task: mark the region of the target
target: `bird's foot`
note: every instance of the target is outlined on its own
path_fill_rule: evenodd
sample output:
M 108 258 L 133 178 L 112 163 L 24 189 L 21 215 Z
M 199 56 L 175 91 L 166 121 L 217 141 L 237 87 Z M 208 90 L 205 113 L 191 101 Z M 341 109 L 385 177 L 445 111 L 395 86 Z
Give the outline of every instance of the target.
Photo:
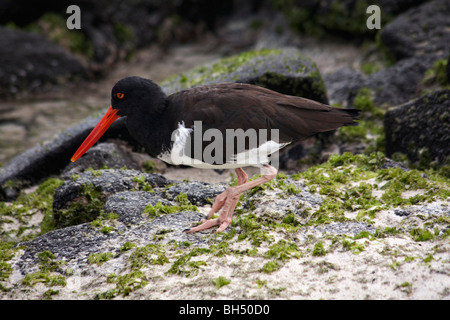
M 216 225 L 220 225 L 216 232 L 221 232 L 225 230 L 231 223 L 234 210 L 239 198 L 241 192 L 238 191 L 236 187 L 231 187 L 226 190 L 222 193 L 217 196 L 208 215 L 207 220 L 203 219 L 201 224 L 186 231 L 187 233 L 191 233 L 200 231 L 211 228 Z M 218 218 L 211 219 L 214 213 L 218 212 L 221 211 Z

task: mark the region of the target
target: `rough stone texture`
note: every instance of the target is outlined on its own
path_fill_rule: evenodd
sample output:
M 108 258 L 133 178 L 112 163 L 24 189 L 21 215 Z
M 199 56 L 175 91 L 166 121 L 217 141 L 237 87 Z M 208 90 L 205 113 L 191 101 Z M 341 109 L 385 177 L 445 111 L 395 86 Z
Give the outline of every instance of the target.
M 300 96 L 328 104 L 328 100 L 325 87 L 319 71 L 312 60 L 304 56 L 297 49 L 284 49 L 282 50 L 263 50 L 246 53 L 199 66 L 188 72 L 178 75 L 163 83 L 162 86 L 166 93 L 171 93 L 194 86 L 225 82 L 237 82 L 254 84 L 287 94 Z
M 29 33 L 19 30 L 10 29 L 0 26 L 0 97 L 4 98 L 15 95 L 23 91 L 34 92 L 38 90 L 42 90 L 49 85 L 62 84 L 70 80 L 82 79 L 86 77 L 86 69 L 78 59 L 41 35 L 33 33 Z
M 380 36 L 382 42 L 397 59 L 408 58 L 414 56 L 419 56 L 432 54 L 439 58 L 447 57 L 450 47 L 450 21 L 448 18 L 450 14 L 450 1 L 446 0 L 434 0 L 423 4 L 407 11 L 400 15 L 382 29 Z
M 139 185 L 145 183 L 152 187 L 163 187 L 173 182 L 158 174 L 148 174 L 133 170 L 123 170 L 107 169 L 105 170 L 99 170 L 95 172 L 91 171 L 85 171 L 80 176 L 73 180 L 69 180 L 56 190 L 53 205 L 55 210 L 59 210 L 67 207 L 69 203 L 70 203 L 79 196 L 79 191 L 82 186 L 91 185 L 95 188 L 98 188 L 105 197 L 112 194 L 126 190 L 139 189 Z M 138 180 L 140 178 L 143 180 Z
M 379 71 L 370 75 L 365 75 L 358 71 L 347 68 L 343 68 L 324 77 L 331 103 L 337 102 L 348 107 L 353 106 L 353 101 L 361 88 L 367 88 L 371 89 L 374 95 L 373 100 L 379 105 L 395 106 L 406 102 L 416 97 L 421 88 L 426 71 L 432 67 L 435 60 L 435 55 L 422 55 L 424 56 L 407 58 L 401 60 L 391 67 Z
M 449 160 L 450 152 L 450 90 L 440 90 L 435 92 L 428 94 L 414 101 L 407 103 L 387 112 L 385 116 L 384 122 L 386 138 L 386 150 L 387 156 L 391 156 L 396 152 L 406 154 L 411 161 L 416 162 L 420 160 L 430 162 L 436 160 L 443 164 Z
M 449 203 L 444 201 L 394 208 L 388 208 L 378 213 L 371 224 L 355 220 L 350 212 L 346 213 L 348 220 L 316 225 L 307 224 L 313 213 L 328 197 L 310 193 L 302 182 L 288 176 L 265 188 L 244 196 L 234 216 L 235 224 L 221 235 L 215 235 L 213 229 L 189 235 L 182 231 L 196 224 L 208 210 L 209 205 L 199 207 L 201 212 L 186 211 L 152 217 L 142 213 L 146 205 L 161 202 L 169 205 L 175 202 L 165 199 L 190 186 L 193 192 L 206 189 L 207 185 L 191 182 L 177 183 L 169 188 L 155 188 L 154 192 L 124 191 L 109 195 L 104 209 L 119 214 L 118 218 L 102 220 L 100 226 L 86 223 L 55 230 L 28 241 L 21 242 L 12 259 L 6 262 L 12 267 L 2 284 L 5 289 L 0 298 L 11 299 L 41 299 L 50 295 L 53 299 L 212 299 L 365 299 L 448 299 L 448 242 L 445 237 L 448 227 L 438 221 L 449 218 Z M 276 221 L 281 224 L 292 213 L 303 227 L 295 230 L 280 227 L 267 232 L 266 221 Z M 414 241 L 408 233 L 417 228 L 425 228 L 428 223 L 434 230 L 434 240 Z M 232 282 L 221 288 L 214 286 L 217 277 L 224 277 Z M 45 276 L 62 277 L 64 282 L 52 285 Z M 279 186 L 294 185 L 296 191 L 292 194 Z M 276 263 L 277 268 L 269 273 L 263 270 L 271 263 Z M 394 230 L 392 234 L 376 235 L 387 228 Z M 42 256 L 42 252 L 50 252 L 53 258 L 46 260 Z M 254 222 L 241 222 L 250 216 L 257 218 Z M 208 185 L 212 190 L 223 188 L 219 185 Z M 26 279 L 38 279 L 31 286 Z M 285 248 L 279 252 L 274 250 L 278 245 Z M 105 169 L 105 175 L 118 172 Z M 254 240 L 242 236 L 255 235 Z M 43 271 L 44 266 L 52 271 Z

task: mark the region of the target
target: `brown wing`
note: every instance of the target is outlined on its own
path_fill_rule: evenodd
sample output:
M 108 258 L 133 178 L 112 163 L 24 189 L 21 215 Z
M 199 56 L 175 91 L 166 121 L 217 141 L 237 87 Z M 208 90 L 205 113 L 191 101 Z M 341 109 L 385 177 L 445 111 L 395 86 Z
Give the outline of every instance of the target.
M 185 121 L 186 128 L 192 126 L 194 121 L 202 121 L 203 129 L 216 128 L 225 133 L 225 129 L 267 129 L 279 129 L 280 142 L 290 142 L 294 140 L 301 140 L 319 132 L 324 132 L 336 129 L 342 126 L 357 125 L 353 120 L 359 115 L 359 111 L 354 109 L 344 109 L 336 108 L 307 99 L 299 97 L 286 95 L 267 89 L 249 84 L 229 83 L 224 83 L 207 86 L 198 87 L 178 92 L 168 97 L 168 111 L 180 114 L 183 109 L 184 119 L 176 118 L 177 122 Z M 174 123 L 174 128 L 178 125 Z

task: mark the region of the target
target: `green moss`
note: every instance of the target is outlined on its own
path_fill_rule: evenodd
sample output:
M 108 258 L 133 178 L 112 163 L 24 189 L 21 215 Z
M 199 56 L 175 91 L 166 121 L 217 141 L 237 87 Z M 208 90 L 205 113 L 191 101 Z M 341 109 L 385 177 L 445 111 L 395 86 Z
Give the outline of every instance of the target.
M 145 176 L 143 175 L 139 176 L 137 176 L 133 178 L 133 181 L 137 183 L 138 185 L 137 190 L 140 190 L 150 192 L 154 192 L 152 187 L 151 186 L 146 180 Z
M 216 75 L 230 74 L 238 70 L 242 65 L 246 64 L 256 57 L 282 53 L 282 51 L 277 49 L 262 49 L 260 50 L 248 51 L 232 57 L 222 59 L 210 66 L 201 65 L 189 71 L 189 74 L 182 74 L 176 75 L 165 80 L 165 84 L 177 79 L 182 88 L 189 88 L 195 86 L 204 84 L 207 78 L 218 76 Z M 191 75 L 195 75 L 195 77 L 189 76 Z
M 88 259 L 88 263 L 91 264 L 96 264 L 99 266 L 108 261 L 112 259 L 114 256 L 112 252 L 106 252 L 102 253 L 93 253 L 89 254 Z
M 206 265 L 206 261 L 190 261 L 192 257 L 198 256 L 199 255 L 206 254 L 211 252 L 211 250 L 206 248 L 195 248 L 188 253 L 183 254 L 175 261 L 166 273 L 166 274 L 179 275 L 187 277 L 197 274 L 201 267 L 202 266 Z
M 55 260 L 56 257 L 48 250 L 37 254 L 39 261 L 39 272 L 30 273 L 25 276 L 22 281 L 22 284 L 26 286 L 33 286 L 38 283 L 42 283 L 49 287 L 54 286 L 65 286 L 66 282 L 65 277 L 57 272 L 62 272 L 61 267 L 65 262 Z
M 296 244 L 285 240 L 281 240 L 276 243 L 269 247 L 269 250 L 263 255 L 267 258 L 274 259 L 282 261 L 288 260 L 292 258 L 298 258 L 302 255 L 301 254 Z
M 445 86 L 450 84 L 448 77 L 447 79 L 446 69 L 448 61 L 447 59 L 441 59 L 434 62 L 433 67 L 426 71 L 422 82 L 426 85 L 432 84 L 436 82 L 441 86 Z
M 342 242 L 342 248 L 347 251 L 351 251 L 354 254 L 358 254 L 363 251 L 365 250 L 364 244 L 356 242 L 357 241 L 352 241 L 345 239 Z
M 220 276 L 214 280 L 214 284 L 217 289 L 221 289 L 220 288 L 231 283 L 231 280 L 224 278 L 226 277 Z
M 177 206 L 177 205 L 172 206 L 170 205 L 163 205 L 162 202 L 157 202 L 154 206 L 150 205 L 147 205 L 143 213 L 148 215 L 150 217 L 155 217 L 166 214 L 171 214 L 184 211 L 198 211 L 198 209 L 195 205 L 187 204 Z
M 143 163 L 142 168 L 143 172 L 150 173 L 154 173 L 155 171 L 156 165 L 154 161 L 150 160 L 147 160 Z
M 9 277 L 12 271 L 12 267 L 11 266 L 8 262 L 13 258 L 18 248 L 14 248 L 15 244 L 14 242 L 6 242 L 0 241 L 0 288 L 2 291 L 6 289 L 1 284 L 2 281 L 6 281 Z
M 31 273 L 26 275 L 22 281 L 22 284 L 26 286 L 33 286 L 38 283 L 42 283 L 49 287 L 52 286 L 61 286 L 65 287 L 66 283 L 65 277 L 61 275 L 57 275 L 44 272 L 38 272 L 34 273 Z
M 116 284 L 116 288 L 107 291 L 100 294 L 96 296 L 96 299 L 111 299 L 121 294 L 123 297 L 127 296 L 132 292 L 139 289 L 145 287 L 148 283 L 147 279 L 141 271 L 137 270 L 123 275 L 112 274 L 108 276 L 108 283 Z
M 410 233 L 411 235 L 415 241 L 426 241 L 431 240 L 435 238 L 435 235 L 427 229 L 415 228 L 416 229 L 412 229 Z
M 404 205 L 418 204 L 439 199 L 446 200 L 450 195 L 449 187 L 450 180 L 434 172 L 428 171 L 426 177 L 422 171 L 414 170 L 403 171 L 399 168 L 382 169 L 386 157 L 381 153 L 366 155 L 353 155 L 349 153 L 341 155 L 331 155 L 328 162 L 311 167 L 306 171 L 293 176 L 294 179 L 300 179 L 312 192 L 316 192 L 325 196 L 319 209 L 311 213 L 308 224 L 321 224 L 336 221 L 347 221 L 345 212 L 356 212 L 358 220 L 374 219 L 379 211 Z M 409 197 L 405 196 L 407 191 L 418 191 Z
M 278 261 L 276 260 L 272 260 L 264 264 L 263 268 L 263 272 L 265 273 L 269 273 L 269 274 L 280 269 L 281 265 L 282 264 Z
M 326 253 L 326 251 L 324 247 L 322 242 L 318 242 L 320 243 L 316 243 L 312 252 L 312 255 L 315 256 L 324 256 Z
M 31 230 L 31 234 L 28 238 L 32 237 L 35 235 L 43 234 L 53 229 L 54 229 L 53 214 L 53 196 L 55 191 L 63 182 L 62 180 L 54 178 L 49 178 L 40 184 L 36 190 L 28 194 L 21 195 L 9 205 L 0 202 L 0 223 L 4 223 L 4 219 L 9 216 L 17 220 L 21 225 L 14 238 L 18 237 L 21 238 L 21 233 L 25 230 L 32 228 L 38 228 L 38 226 L 28 226 L 27 220 L 35 214 L 40 213 L 44 215 L 44 217 L 39 229 L 35 230 Z M 3 233 L 1 238 L 7 241 L 9 238 L 8 234 Z
M 136 248 L 127 261 L 130 263 L 132 270 L 138 270 L 145 266 L 152 265 L 162 265 L 169 262 L 169 261 L 165 254 L 165 250 L 161 247 L 155 244 L 148 244 L 147 246 L 141 247 Z
M 60 228 L 93 221 L 102 214 L 104 206 L 106 200 L 101 188 L 90 183 L 88 184 L 81 185 L 79 192 L 78 191 L 79 196 L 76 201 L 70 204 L 67 209 L 62 209 L 57 212 L 58 216 L 55 220 L 55 227 Z

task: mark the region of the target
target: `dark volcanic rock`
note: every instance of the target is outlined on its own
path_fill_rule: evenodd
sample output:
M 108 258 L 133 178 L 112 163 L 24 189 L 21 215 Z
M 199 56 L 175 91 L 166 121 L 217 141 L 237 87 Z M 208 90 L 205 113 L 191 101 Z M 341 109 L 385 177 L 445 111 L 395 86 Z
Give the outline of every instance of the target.
M 82 186 L 91 185 L 95 188 L 97 188 L 106 196 L 126 190 L 139 189 L 147 184 L 151 187 L 163 187 L 173 182 L 158 174 L 149 174 L 134 170 L 127 170 L 105 169 L 107 170 L 89 171 L 84 171 L 79 177 L 67 181 L 55 191 L 53 207 L 56 210 L 64 209 L 75 199 L 79 196 L 79 192 Z
M 336 102 L 349 107 L 353 106 L 353 101 L 360 89 L 365 87 L 372 90 L 374 97 L 374 101 L 379 105 L 385 104 L 393 106 L 404 103 L 416 97 L 421 88 L 423 79 L 426 71 L 432 67 L 435 60 L 435 55 L 422 55 L 424 56 L 407 58 L 402 60 L 390 67 L 375 73 L 369 75 L 365 75 L 355 70 L 347 68 L 343 68 L 323 77 L 326 84 L 331 102 Z
M 17 188 L 34 184 L 40 180 L 54 174 L 60 173 L 70 162 L 70 158 L 75 152 L 90 132 L 100 119 L 89 117 L 77 125 L 76 125 L 62 132 L 49 141 L 39 144 L 14 158 L 1 169 L 0 174 L 0 198 L 5 199 L 9 189 L 15 188 L 11 184 Z M 135 140 L 130 136 L 125 126 L 124 118 L 116 121 L 105 134 L 101 141 L 109 139 L 120 139 L 129 142 L 131 145 L 136 144 Z
M 146 174 L 139 171 L 131 170 L 126 170 L 106 169 L 108 170 L 86 171 L 73 179 L 68 180 L 55 191 L 53 204 L 54 218 L 56 227 L 64 227 L 85 222 L 91 221 L 97 218 L 104 209 L 106 199 L 110 196 L 122 191 L 141 190 L 151 191 L 151 188 L 157 188 L 165 186 L 172 182 L 158 174 Z M 125 202 L 129 200 L 122 195 Z
M 109 197 L 106 201 L 104 209 L 106 213 L 112 212 L 119 215 L 119 220 L 126 224 L 136 224 L 143 220 L 143 216 L 142 213 L 147 205 L 155 205 L 159 202 L 163 205 L 175 205 L 174 203 L 163 198 L 160 193 L 141 191 L 126 191 L 124 192 L 119 192 Z
M 315 63 L 295 49 L 272 50 L 262 49 L 264 50 L 246 52 L 229 58 L 225 58 L 215 62 L 202 65 L 182 74 L 176 76 L 161 84 L 167 94 L 191 87 L 223 82 L 228 82 L 249 83 L 264 87 L 286 94 L 300 96 L 324 103 L 328 103 L 326 89 L 320 73 Z
M 401 59 L 416 56 L 431 54 L 436 55 L 437 58 L 447 57 L 450 47 L 450 1 L 446 0 L 435 0 L 423 4 L 407 11 L 400 15 L 382 29 L 380 36 L 383 43 L 397 59 Z
M 41 35 L 33 33 L 28 33 L 23 31 L 0 27 L 0 97 L 11 97 L 23 91 L 32 92 L 46 88 L 49 85 L 61 84 L 67 81 L 81 79 L 86 77 L 86 69 L 78 59 Z
M 166 196 L 169 200 L 174 200 L 176 196 L 182 193 L 187 195 L 187 199 L 193 204 L 198 205 L 204 205 L 212 202 L 218 194 L 222 193 L 228 187 L 224 184 L 220 184 L 212 185 L 205 182 L 201 182 L 193 181 L 191 182 L 185 182 L 179 183 L 173 186 L 168 187 L 165 192 Z
M 414 162 L 419 161 L 428 163 L 436 160 L 440 163 L 444 163 L 449 160 L 450 156 L 450 90 L 439 90 L 426 95 L 414 101 L 407 103 L 387 112 L 385 116 L 386 152 L 388 157 L 397 152 L 406 154 L 410 160 Z

